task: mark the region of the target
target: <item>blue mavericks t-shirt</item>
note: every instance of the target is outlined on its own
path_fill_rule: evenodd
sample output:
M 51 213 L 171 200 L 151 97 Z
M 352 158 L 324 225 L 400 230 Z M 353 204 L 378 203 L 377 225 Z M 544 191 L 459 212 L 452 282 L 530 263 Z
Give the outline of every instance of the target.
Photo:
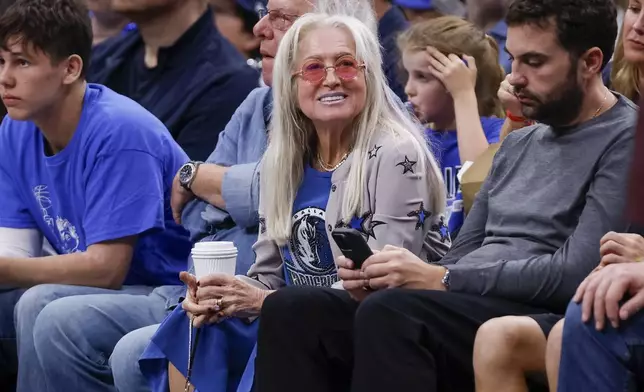
M 338 280 L 337 271 L 325 227 L 325 212 L 332 184 L 331 179 L 332 173 L 320 172 L 306 165 L 303 179 L 294 201 L 291 234 L 288 244 L 282 247 L 282 253 L 284 260 L 284 269 L 287 285 L 304 285 L 329 287 Z
M 456 131 L 435 131 L 428 128 L 427 133 L 433 153 L 438 161 L 443 172 L 444 179 L 447 189 L 447 200 L 446 217 L 448 224 L 448 229 L 451 234 L 457 234 L 464 221 L 464 213 L 461 190 L 457 175 L 461 168 L 461 163 L 458 148 Z M 499 142 L 500 134 L 504 119 L 489 117 L 482 117 L 481 122 L 487 140 L 490 144 Z
M 63 150 L 52 156 L 46 155 L 46 143 L 39 129 L 31 122 L 13 120 L 7 116 L 0 127 L 0 226 L 11 228 L 35 228 L 40 230 L 60 255 L 84 251 L 92 244 L 138 235 L 138 239 L 129 271 L 124 284 L 154 286 L 168 284 L 179 284 L 178 273 L 186 268 L 191 245 L 187 232 L 173 221 L 170 205 L 171 184 L 176 171 L 188 159 L 161 122 L 135 102 L 101 85 L 88 84 L 84 99 L 84 104 L 78 127 L 69 143 Z

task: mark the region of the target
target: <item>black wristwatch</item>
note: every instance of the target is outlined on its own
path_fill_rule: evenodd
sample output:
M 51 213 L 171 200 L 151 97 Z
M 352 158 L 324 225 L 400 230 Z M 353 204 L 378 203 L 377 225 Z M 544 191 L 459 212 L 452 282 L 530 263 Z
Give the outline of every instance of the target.
M 191 187 L 193 183 L 197 173 L 198 169 L 202 162 L 194 161 L 190 161 L 182 166 L 179 170 L 178 174 L 179 178 L 180 184 L 185 190 L 191 191 Z
M 450 270 L 446 268 L 445 269 L 446 271 L 441 281 L 441 282 L 445 287 L 446 290 L 449 290 L 450 286 Z

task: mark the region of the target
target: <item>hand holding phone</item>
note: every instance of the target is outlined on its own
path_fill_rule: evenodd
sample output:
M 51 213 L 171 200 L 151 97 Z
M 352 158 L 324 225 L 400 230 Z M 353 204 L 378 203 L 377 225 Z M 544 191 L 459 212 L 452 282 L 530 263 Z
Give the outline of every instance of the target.
M 337 228 L 331 233 L 333 238 L 340 249 L 344 256 L 351 260 L 354 264 L 354 269 L 357 270 L 361 269 L 363 264 L 373 253 L 366 241 L 360 232 L 354 229 L 346 228 Z

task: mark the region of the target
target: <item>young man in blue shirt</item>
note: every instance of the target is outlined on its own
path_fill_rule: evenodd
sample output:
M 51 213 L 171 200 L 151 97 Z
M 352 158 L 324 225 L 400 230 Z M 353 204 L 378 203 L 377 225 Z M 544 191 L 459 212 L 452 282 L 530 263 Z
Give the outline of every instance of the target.
M 166 312 L 166 303 L 155 290 L 156 286 L 179 284 L 178 273 L 185 268 L 191 246 L 187 232 L 173 221 L 170 208 L 170 188 L 175 172 L 188 159 L 161 122 L 135 102 L 102 86 L 85 83 L 85 77 L 92 46 L 92 33 L 87 9 L 76 0 L 18 0 L 0 18 L 0 95 L 9 112 L 0 128 L 0 282 L 0 359 L 2 372 L 15 371 L 16 344 L 18 356 L 18 391 L 68 390 L 98 390 L 85 387 L 91 379 L 101 379 L 108 390 L 112 373 L 101 357 L 110 353 L 118 340 L 129 331 L 162 321 Z M 41 250 L 46 239 L 57 254 L 44 257 Z M 54 360 L 63 371 L 52 372 L 45 362 Z

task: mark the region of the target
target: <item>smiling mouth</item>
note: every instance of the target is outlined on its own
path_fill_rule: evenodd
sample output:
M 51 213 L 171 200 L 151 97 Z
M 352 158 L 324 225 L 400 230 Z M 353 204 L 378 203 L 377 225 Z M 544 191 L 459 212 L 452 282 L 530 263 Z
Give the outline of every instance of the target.
M 342 93 L 335 93 L 331 94 L 326 94 L 318 98 L 318 101 L 324 104 L 334 104 L 342 102 L 347 99 L 347 95 Z

